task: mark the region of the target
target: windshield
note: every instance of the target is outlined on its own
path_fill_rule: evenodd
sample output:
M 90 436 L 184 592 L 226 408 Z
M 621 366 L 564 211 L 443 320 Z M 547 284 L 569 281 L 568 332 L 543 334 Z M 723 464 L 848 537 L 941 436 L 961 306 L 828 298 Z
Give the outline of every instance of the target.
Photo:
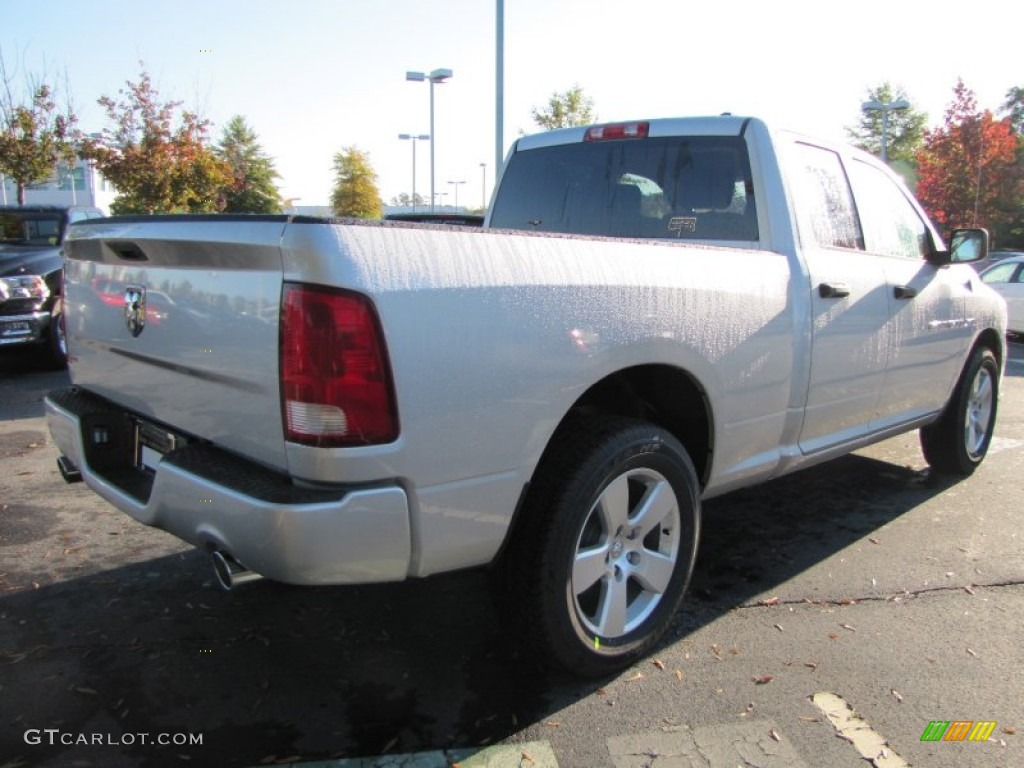
M 0 242 L 9 244 L 32 245 L 57 245 L 60 241 L 63 218 L 62 214 L 58 212 L 34 211 L 19 211 L 5 210 L 0 212 Z
M 559 145 L 518 152 L 512 157 L 502 179 L 490 224 L 495 228 L 626 237 L 728 241 L 757 241 L 758 233 L 752 183 L 745 143 L 738 137 L 661 137 Z

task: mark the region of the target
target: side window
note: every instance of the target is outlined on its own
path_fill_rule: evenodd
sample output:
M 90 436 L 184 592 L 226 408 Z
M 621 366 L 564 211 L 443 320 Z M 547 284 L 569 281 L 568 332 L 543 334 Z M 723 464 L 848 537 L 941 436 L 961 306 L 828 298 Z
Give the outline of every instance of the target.
M 879 169 L 861 161 L 854 161 L 849 168 L 867 250 L 875 253 L 912 259 L 920 259 L 932 249 L 931 237 L 927 226 L 897 183 Z
M 819 246 L 855 249 L 863 248 L 863 238 L 855 212 L 849 184 L 838 154 L 830 150 L 806 144 L 796 143 L 794 190 L 802 228 Z
M 89 217 L 85 211 L 71 211 L 69 214 L 69 223 L 73 223 L 86 220 Z
M 982 277 L 983 282 L 991 284 L 1013 282 L 1015 273 L 1019 265 L 1015 263 L 1010 263 L 1006 264 L 998 264 L 986 271 Z

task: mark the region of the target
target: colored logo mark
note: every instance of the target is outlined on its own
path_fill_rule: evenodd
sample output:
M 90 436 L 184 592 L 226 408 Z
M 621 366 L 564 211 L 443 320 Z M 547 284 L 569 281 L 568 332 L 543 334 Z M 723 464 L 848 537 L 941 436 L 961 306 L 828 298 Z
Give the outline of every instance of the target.
M 980 742 L 988 740 L 997 725 L 997 721 L 930 721 L 919 740 L 924 742 L 947 741 L 973 741 Z

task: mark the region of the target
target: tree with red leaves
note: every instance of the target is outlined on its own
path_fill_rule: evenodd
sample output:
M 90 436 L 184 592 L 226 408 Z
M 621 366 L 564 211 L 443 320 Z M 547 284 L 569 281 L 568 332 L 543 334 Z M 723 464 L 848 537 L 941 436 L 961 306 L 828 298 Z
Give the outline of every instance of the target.
M 222 191 L 230 182 L 230 169 L 208 146 L 207 138 L 210 122 L 186 110 L 179 118 L 176 114 L 180 102 L 161 103 L 148 74 L 143 70 L 138 83 L 126 82 L 126 89 L 119 90 L 120 100 L 105 96 L 98 100 L 113 126 L 104 129 L 101 138 L 85 140 L 82 154 L 93 162 L 118 190 L 118 196 L 110 208 L 116 213 L 214 212 L 223 206 Z
M 1017 140 L 1009 120 L 996 120 L 989 110 L 978 110 L 976 96 L 961 80 L 954 89 L 954 100 L 946 111 L 944 125 L 925 133 L 924 145 L 918 154 L 918 198 L 935 222 L 945 230 L 965 226 L 977 226 L 992 229 L 1005 225 L 1018 215 L 1021 198 L 1024 193 L 1024 169 L 1017 161 Z

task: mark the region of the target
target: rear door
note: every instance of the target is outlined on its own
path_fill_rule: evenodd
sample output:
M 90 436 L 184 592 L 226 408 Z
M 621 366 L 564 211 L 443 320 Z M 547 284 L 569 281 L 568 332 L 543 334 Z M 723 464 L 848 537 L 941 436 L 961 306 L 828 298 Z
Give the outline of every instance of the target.
M 882 260 L 863 250 L 863 239 L 850 187 L 839 153 L 810 143 L 796 142 L 788 147 L 787 174 L 795 205 L 802 252 L 811 279 L 807 287 L 812 316 L 811 340 L 811 363 L 804 421 L 799 442 L 803 453 L 813 453 L 859 437 L 869 432 L 884 378 L 889 348 L 888 303 Z

